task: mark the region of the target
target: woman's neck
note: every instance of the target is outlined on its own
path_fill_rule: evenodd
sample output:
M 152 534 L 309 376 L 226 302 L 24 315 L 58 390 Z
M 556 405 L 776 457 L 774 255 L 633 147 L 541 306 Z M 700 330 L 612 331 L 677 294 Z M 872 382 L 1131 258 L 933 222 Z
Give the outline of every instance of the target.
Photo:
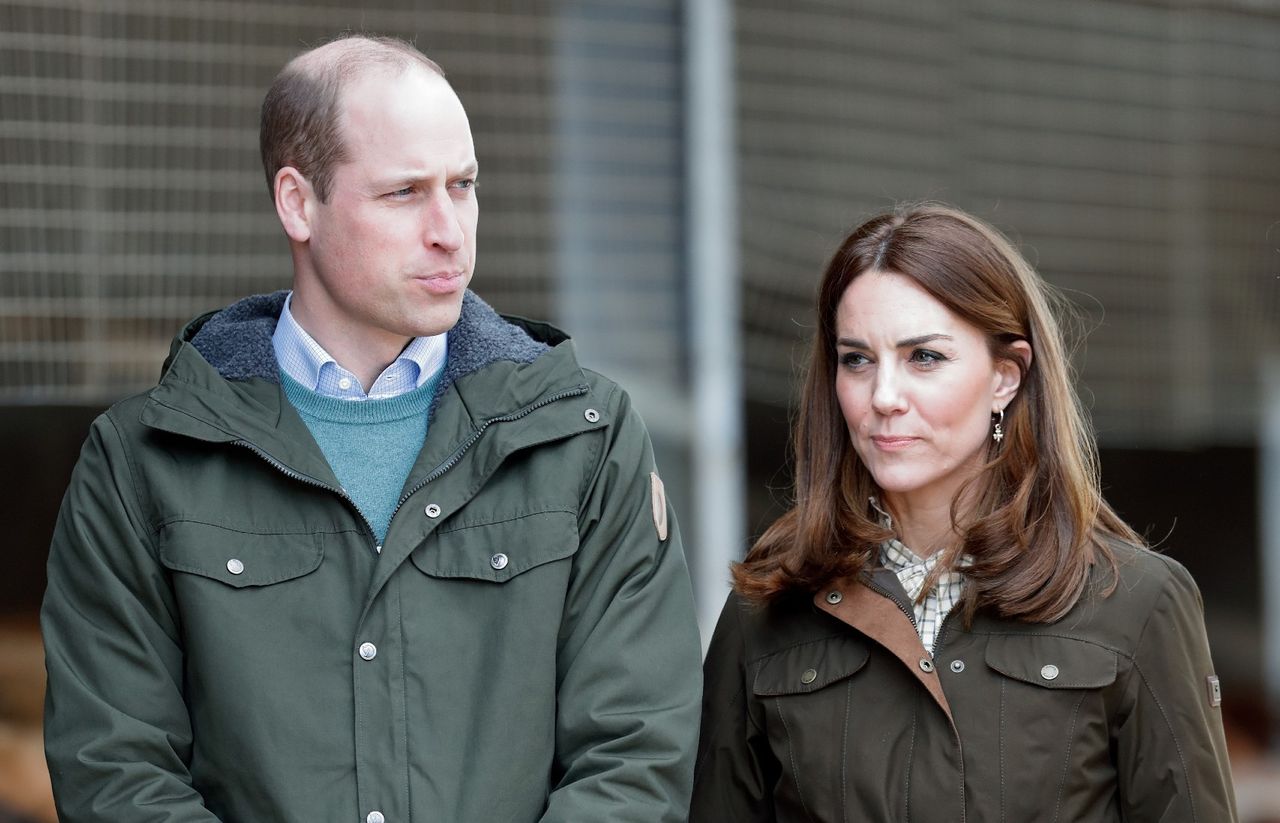
M 926 558 L 955 544 L 959 537 L 952 524 L 951 515 L 952 496 L 948 495 L 899 494 L 885 493 L 882 498 L 894 522 L 894 530 L 903 544 L 919 557 Z

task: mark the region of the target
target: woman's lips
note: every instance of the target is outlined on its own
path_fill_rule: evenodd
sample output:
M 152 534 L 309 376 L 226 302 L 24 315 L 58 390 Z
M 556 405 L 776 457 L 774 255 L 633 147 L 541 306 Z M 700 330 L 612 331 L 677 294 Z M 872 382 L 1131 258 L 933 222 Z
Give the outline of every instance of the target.
M 920 439 L 916 437 L 896 436 L 873 436 L 871 439 L 879 449 L 886 451 L 899 451 L 910 447 Z

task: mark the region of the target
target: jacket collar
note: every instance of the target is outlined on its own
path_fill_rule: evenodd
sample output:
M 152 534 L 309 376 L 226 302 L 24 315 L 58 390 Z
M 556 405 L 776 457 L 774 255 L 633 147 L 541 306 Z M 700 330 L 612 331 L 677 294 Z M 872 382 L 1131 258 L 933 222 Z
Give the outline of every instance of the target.
M 259 446 L 283 463 L 327 475 L 327 464 L 314 465 L 317 456 L 305 428 L 283 397 L 271 338 L 287 292 L 250 296 L 220 311 L 199 316 L 186 325 L 173 342 L 160 381 L 142 412 L 142 421 L 155 428 L 213 442 L 247 441 Z M 510 414 L 537 401 L 586 382 L 566 335 L 550 325 L 501 316 L 470 290 L 465 294 L 458 323 L 448 332 L 449 353 L 430 414 L 433 425 L 460 432 L 474 427 L 479 421 Z M 461 413 L 442 414 L 442 405 L 462 402 Z

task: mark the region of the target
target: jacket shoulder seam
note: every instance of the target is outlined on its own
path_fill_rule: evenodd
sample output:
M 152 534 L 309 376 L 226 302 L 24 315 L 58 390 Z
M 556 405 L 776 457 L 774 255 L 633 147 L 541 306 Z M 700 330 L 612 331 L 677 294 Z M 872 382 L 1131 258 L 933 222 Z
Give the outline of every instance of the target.
M 109 411 L 101 417 L 110 427 L 120 445 L 121 450 L 129 476 L 129 480 L 137 513 L 139 525 L 146 525 L 145 534 L 139 535 L 144 538 L 153 556 L 158 557 L 158 548 L 154 539 L 158 527 L 150 522 L 150 507 L 144 504 L 144 499 L 138 481 L 138 473 L 136 469 L 136 462 L 129 445 Z
M 1199 818 L 1196 812 L 1192 783 L 1182 745 L 1171 722 L 1163 704 L 1152 688 L 1149 681 L 1141 667 L 1135 659 L 1133 668 L 1140 680 L 1145 691 L 1156 706 L 1174 744 L 1181 769 L 1184 783 L 1187 789 L 1187 802 L 1193 823 Z

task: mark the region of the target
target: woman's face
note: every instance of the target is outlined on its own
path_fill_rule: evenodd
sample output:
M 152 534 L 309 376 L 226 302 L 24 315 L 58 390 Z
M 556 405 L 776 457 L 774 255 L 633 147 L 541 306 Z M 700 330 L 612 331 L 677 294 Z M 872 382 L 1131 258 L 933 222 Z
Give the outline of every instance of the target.
M 1006 406 L 1015 394 L 1021 377 L 1015 363 L 992 359 L 985 336 L 905 276 L 887 272 L 867 272 L 855 278 L 843 294 L 836 313 L 837 398 L 855 450 L 887 497 L 914 505 L 949 505 L 961 484 L 981 466 L 992 431 L 992 414 Z

